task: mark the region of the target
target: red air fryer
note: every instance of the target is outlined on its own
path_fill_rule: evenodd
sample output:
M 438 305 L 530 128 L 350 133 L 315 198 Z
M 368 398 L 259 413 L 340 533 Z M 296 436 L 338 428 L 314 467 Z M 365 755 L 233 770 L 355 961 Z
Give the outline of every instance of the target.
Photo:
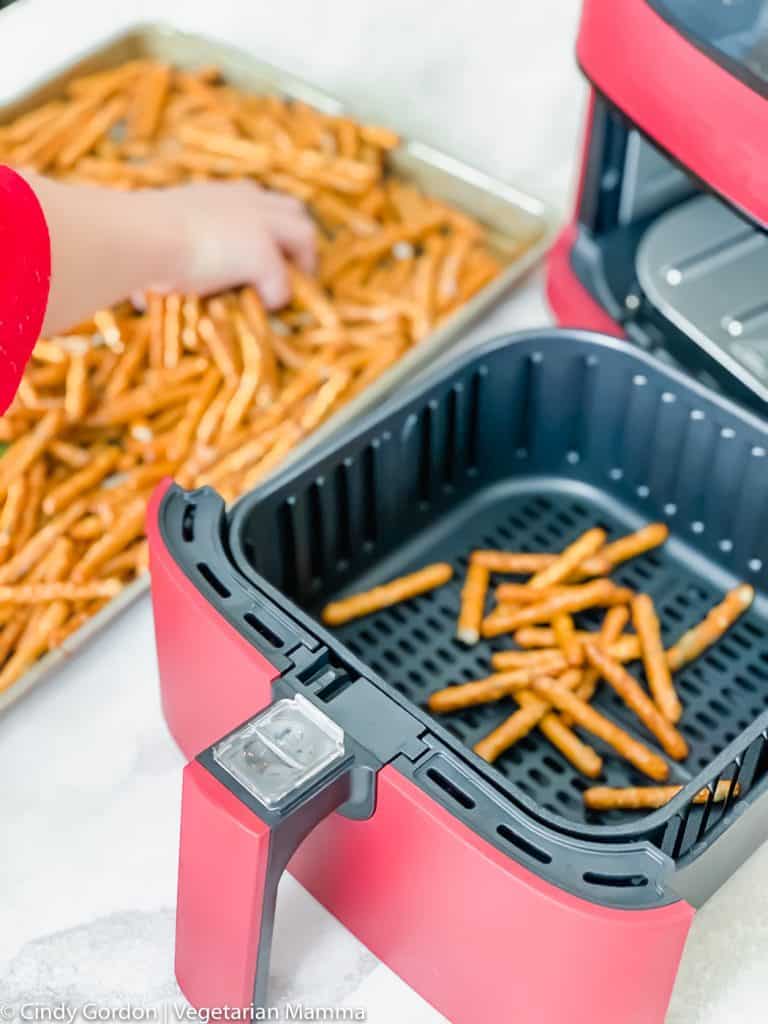
M 585 0 L 577 50 L 579 62 L 591 85 L 580 183 L 573 220 L 550 254 L 548 296 L 559 322 L 625 336 L 653 351 L 663 349 L 696 375 L 763 411 L 768 397 L 768 132 L 768 5 L 762 0 Z
M 184 771 L 176 951 L 177 980 L 197 1008 L 264 1006 L 276 888 L 285 868 L 369 948 L 454 1024 L 516 1020 L 531 1024 L 661 1024 L 694 911 L 768 835 L 768 539 L 764 527 L 768 498 L 768 424 L 632 345 L 586 333 L 550 330 L 494 340 L 440 364 L 371 414 L 245 496 L 228 512 L 216 492 L 167 486 L 155 495 L 149 514 L 152 583 L 163 706 L 170 729 L 190 761 Z M 511 713 L 511 699 L 445 716 L 430 714 L 425 699 L 437 688 L 486 674 L 491 646 L 466 647 L 453 638 L 462 578 L 474 547 L 556 551 L 598 522 L 615 537 L 659 517 L 671 525 L 669 544 L 619 568 L 616 581 L 653 594 L 669 643 L 706 613 L 736 579 L 749 579 L 759 593 L 753 608 L 716 647 L 677 676 L 691 756 L 670 770 L 682 789 L 665 807 L 647 814 L 595 813 L 583 808 L 585 781 L 541 736 L 532 733 L 491 766 L 473 754 L 473 744 Z M 324 603 L 435 561 L 451 561 L 455 578 L 443 588 L 329 632 L 317 620 Z M 654 742 L 608 687 L 600 690 L 595 705 L 648 744 Z M 598 744 L 608 785 L 644 784 L 633 768 Z M 730 779 L 728 800 L 694 804 L 696 792 Z

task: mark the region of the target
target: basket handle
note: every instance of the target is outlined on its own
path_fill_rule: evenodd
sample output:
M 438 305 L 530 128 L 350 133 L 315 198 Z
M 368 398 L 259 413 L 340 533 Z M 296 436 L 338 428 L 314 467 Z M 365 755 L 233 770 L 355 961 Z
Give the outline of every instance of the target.
M 255 800 L 246 800 L 210 771 L 202 760 L 191 761 L 184 769 L 176 931 L 176 976 L 185 995 L 196 1009 L 265 1007 L 278 883 L 294 851 L 318 823 L 350 799 L 352 758 L 348 759 L 284 812 L 277 814 L 259 808 Z

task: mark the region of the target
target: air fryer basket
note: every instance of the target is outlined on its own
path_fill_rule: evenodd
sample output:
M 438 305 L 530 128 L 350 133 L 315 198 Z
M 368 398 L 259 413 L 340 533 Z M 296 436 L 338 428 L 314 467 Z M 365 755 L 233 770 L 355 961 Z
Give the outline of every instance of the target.
M 661 518 L 672 530 L 666 547 L 621 566 L 614 578 L 654 596 L 668 642 L 701 618 L 738 579 L 752 583 L 759 593 L 752 609 L 711 651 L 676 676 L 685 711 L 681 728 L 692 749 L 687 762 L 672 765 L 672 780 L 690 785 L 666 807 L 644 816 L 615 812 L 597 815 L 584 810 L 581 794 L 587 782 L 535 731 L 489 767 L 471 752 L 472 745 L 513 711 L 512 699 L 432 719 L 430 726 L 480 772 L 554 828 L 573 836 L 612 841 L 646 838 L 678 861 L 701 850 L 754 800 L 768 768 L 768 604 L 768 533 L 762 526 L 768 506 L 768 426 L 650 357 L 616 341 L 580 332 L 546 331 L 499 339 L 441 365 L 352 431 L 243 499 L 231 511 L 229 538 L 232 556 L 246 576 L 258 573 L 314 615 L 328 599 L 371 586 L 435 560 L 449 560 L 457 571 L 451 585 L 348 625 L 336 633 L 349 650 L 408 701 L 423 708 L 432 690 L 488 674 L 490 650 L 513 646 L 508 638 L 467 648 L 454 639 L 460 587 L 469 552 L 479 546 L 525 551 L 557 551 L 591 525 L 602 524 L 615 536 Z M 742 797 L 724 804 L 691 805 L 696 788 L 721 778 L 738 778 Z M 654 741 L 607 686 L 596 696 L 595 705 L 651 746 Z M 597 744 L 605 760 L 605 782 L 617 786 L 648 783 L 631 766 Z

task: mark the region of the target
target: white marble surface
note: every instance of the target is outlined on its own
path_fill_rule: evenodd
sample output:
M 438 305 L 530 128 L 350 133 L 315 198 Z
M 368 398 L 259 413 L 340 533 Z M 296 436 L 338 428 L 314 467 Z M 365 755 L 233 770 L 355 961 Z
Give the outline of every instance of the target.
M 173 978 L 172 947 L 181 757 L 167 734 L 159 708 L 150 611 L 146 600 L 133 608 L 52 678 L 0 720 L 0 787 L 3 823 L 0 856 L 0 1005 L 24 1003 L 172 1006 L 181 999 Z M 578 0 L 540 0 L 536 3 L 446 0 L 438 5 L 389 0 L 370 5 L 343 0 L 318 5 L 309 0 L 281 0 L 281 4 L 171 2 L 95 3 L 82 0 L 26 0 L 0 15 L 0 100 L 91 43 L 136 20 L 160 20 L 218 35 L 314 81 L 406 130 L 566 207 L 584 92 L 571 56 Z M 764 1019 L 768 983 L 765 966 L 768 951 L 768 850 L 764 849 L 696 917 L 667 1024 L 717 1024 Z M 382 965 L 289 877 L 280 892 L 272 983 L 273 998 L 322 1005 L 364 1006 L 371 1024 L 437 1024 L 442 1018 Z M 548 322 L 540 278 L 536 276 L 471 336 Z

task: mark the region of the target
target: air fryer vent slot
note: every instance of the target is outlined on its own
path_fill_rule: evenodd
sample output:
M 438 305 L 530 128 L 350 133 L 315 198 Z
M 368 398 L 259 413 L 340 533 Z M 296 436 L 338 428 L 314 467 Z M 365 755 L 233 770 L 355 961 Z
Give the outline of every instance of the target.
M 269 627 L 263 620 L 253 613 L 248 612 L 243 615 L 244 621 L 270 646 L 275 649 L 283 648 L 284 642 L 280 636 L 272 630 Z
M 181 530 L 183 542 L 190 543 L 194 541 L 194 527 L 196 510 L 196 506 L 191 502 L 187 502 L 185 505 L 182 518 L 182 526 Z
M 428 778 L 437 786 L 446 793 L 462 807 L 466 810 L 470 810 L 474 809 L 476 805 L 474 799 L 462 790 L 459 786 L 436 769 L 430 768 L 426 773 Z
M 583 874 L 583 879 L 587 884 L 617 888 L 633 888 L 648 886 L 648 879 L 646 876 L 637 874 L 631 875 L 614 875 L 588 871 Z
M 206 581 L 220 597 L 226 599 L 231 596 L 231 592 L 222 582 L 205 562 L 201 562 L 197 564 L 197 569 Z
M 552 859 L 551 855 L 540 849 L 530 842 L 521 836 L 517 835 L 512 829 L 503 824 L 498 826 L 497 831 L 498 835 L 513 846 L 518 850 L 542 864 L 547 864 L 551 863 Z

